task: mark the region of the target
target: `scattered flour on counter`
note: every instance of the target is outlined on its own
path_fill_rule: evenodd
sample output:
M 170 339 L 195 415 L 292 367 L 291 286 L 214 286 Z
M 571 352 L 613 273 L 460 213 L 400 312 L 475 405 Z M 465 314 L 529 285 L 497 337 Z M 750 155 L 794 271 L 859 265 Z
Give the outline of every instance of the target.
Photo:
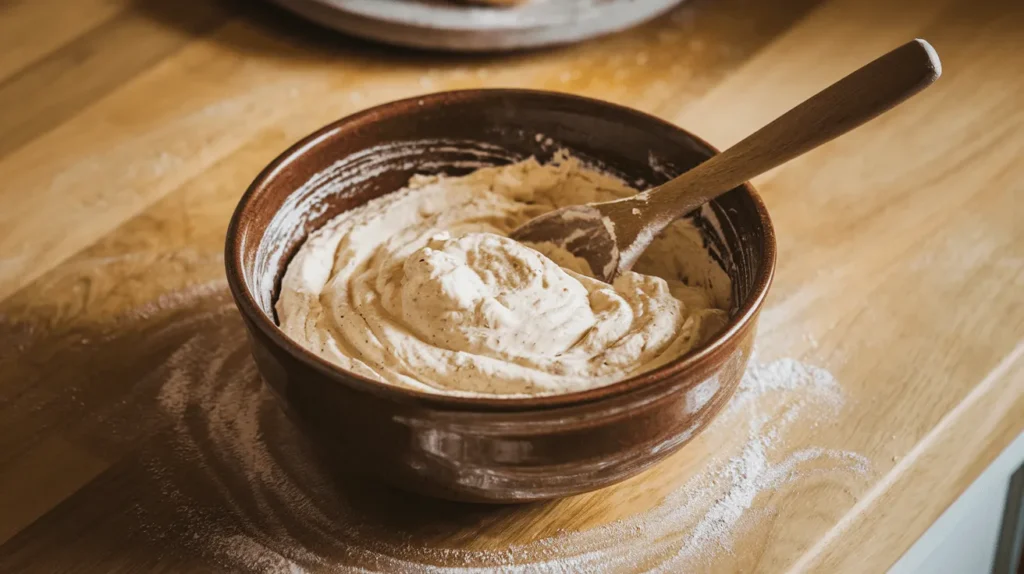
M 644 512 L 587 530 L 560 532 L 542 539 L 497 550 L 446 549 L 436 534 L 464 532 L 467 524 L 487 524 L 510 510 L 472 508 L 421 499 L 326 472 L 304 445 L 262 384 L 250 357 L 240 319 L 224 290 L 206 285 L 190 293 L 169 296 L 139 315 L 139 320 L 167 320 L 155 336 L 176 346 L 161 368 L 158 403 L 172 427 L 165 446 L 149 449 L 145 465 L 163 498 L 174 501 L 181 529 L 169 542 L 163 525 L 142 526 L 142 531 L 159 531 L 163 542 L 180 544 L 231 571 L 273 572 L 524 573 L 602 572 L 628 570 L 676 572 L 705 568 L 732 551 L 734 537 L 776 513 L 768 496 L 807 477 L 853 484 L 871 472 L 869 462 L 858 453 L 815 447 L 784 451 L 786 432 L 796 421 L 804 426 L 836 417 L 843 404 L 842 388 L 827 371 L 792 359 L 765 360 L 754 356 L 732 402 L 699 438 L 712 454 L 702 467 Z M 422 516 L 437 516 L 425 525 Z

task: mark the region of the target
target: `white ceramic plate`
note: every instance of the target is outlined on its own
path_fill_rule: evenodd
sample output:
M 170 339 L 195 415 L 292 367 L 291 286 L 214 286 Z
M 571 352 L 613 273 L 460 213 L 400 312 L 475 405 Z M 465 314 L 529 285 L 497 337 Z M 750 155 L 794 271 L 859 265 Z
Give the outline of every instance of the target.
M 457 51 L 490 51 L 511 50 L 574 42 L 627 28 L 648 20 L 679 4 L 683 0 L 534 0 L 524 5 L 506 8 L 468 5 L 442 0 L 271 0 L 283 7 L 321 24 L 355 36 L 387 43 L 411 47 Z

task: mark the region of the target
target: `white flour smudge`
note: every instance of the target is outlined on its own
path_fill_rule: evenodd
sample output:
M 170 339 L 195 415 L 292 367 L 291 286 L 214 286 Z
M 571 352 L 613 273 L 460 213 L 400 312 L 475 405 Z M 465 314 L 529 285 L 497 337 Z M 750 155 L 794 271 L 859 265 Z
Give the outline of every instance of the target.
M 227 297 L 205 285 L 192 293 L 202 310 L 175 313 L 166 333 L 182 327 L 185 341 L 166 361 L 159 398 L 162 410 L 173 423 L 173 456 L 149 460 L 149 466 L 162 491 L 178 500 L 193 536 L 187 537 L 190 548 L 233 570 L 268 572 L 425 572 L 442 573 L 509 572 L 599 572 L 641 569 L 660 572 L 677 572 L 707 565 L 723 552 L 730 552 L 736 531 L 754 526 L 773 511 L 760 497 L 814 474 L 833 479 L 864 477 L 869 471 L 869 462 L 858 453 L 814 447 L 787 452 L 784 435 L 794 422 L 809 424 L 834 417 L 842 407 L 842 389 L 827 371 L 788 358 L 765 362 L 754 356 L 733 401 L 705 433 L 706 440 L 726 445 L 700 470 L 647 511 L 599 527 L 556 535 L 499 550 L 466 550 L 425 543 L 417 532 L 381 522 L 375 504 L 443 505 L 372 490 L 343 478 L 337 481 L 316 462 L 259 381 L 236 312 Z M 189 294 L 164 298 L 157 309 L 186 305 Z M 214 506 L 198 503 L 195 483 L 219 501 Z M 447 524 L 440 516 L 433 528 L 465 529 L 465 524 Z M 745 439 L 735 440 L 736 428 L 745 430 Z M 414 508 L 405 514 L 428 515 L 423 509 Z M 183 467 L 190 480 L 181 479 Z

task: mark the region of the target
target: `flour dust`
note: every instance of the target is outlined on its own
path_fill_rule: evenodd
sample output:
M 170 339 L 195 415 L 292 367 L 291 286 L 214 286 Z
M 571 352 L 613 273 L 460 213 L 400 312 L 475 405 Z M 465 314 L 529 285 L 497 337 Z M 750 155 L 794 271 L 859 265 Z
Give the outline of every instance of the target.
M 567 532 L 497 550 L 469 550 L 451 540 L 469 524 L 483 527 L 516 513 L 515 507 L 491 508 L 431 501 L 375 485 L 324 466 L 299 437 L 259 380 L 236 309 L 222 288 L 203 287 L 171 297 L 138 317 L 164 315 L 169 324 L 160 331 L 180 342 L 160 368 L 159 409 L 172 428 L 167 434 L 171 446 L 145 459 L 146 469 L 164 496 L 176 503 L 175 521 L 184 525 L 176 543 L 228 570 L 260 572 L 369 572 L 426 573 L 684 571 L 706 567 L 715 557 L 731 551 L 735 533 L 755 525 L 772 512 L 757 503 L 758 497 L 815 474 L 834 480 L 856 480 L 870 472 L 868 460 L 856 453 L 819 448 L 784 451 L 785 432 L 798 420 L 805 424 L 834 417 L 842 407 L 842 389 L 828 372 L 788 358 L 765 362 L 754 356 L 733 401 L 704 434 L 729 445 L 647 511 L 591 529 Z M 736 442 L 737 428 L 744 438 Z

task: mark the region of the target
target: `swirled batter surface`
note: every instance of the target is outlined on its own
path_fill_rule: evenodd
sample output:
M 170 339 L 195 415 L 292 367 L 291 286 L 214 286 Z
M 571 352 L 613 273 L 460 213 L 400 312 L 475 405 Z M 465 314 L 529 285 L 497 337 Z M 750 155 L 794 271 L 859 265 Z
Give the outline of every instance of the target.
M 505 237 L 512 230 L 533 217 L 562 206 L 611 199 L 637 193 L 621 180 L 585 167 L 564 154 L 546 165 L 531 159 L 507 166 L 481 169 L 463 177 L 414 177 L 407 187 L 340 215 L 312 234 L 288 266 L 276 308 L 282 330 L 306 348 L 348 370 L 385 383 L 446 394 L 516 396 L 557 394 L 601 386 L 645 372 L 676 359 L 725 325 L 730 290 L 729 278 L 703 248 L 699 232 L 687 220 L 678 221 L 654 243 L 635 268 L 609 285 L 589 277 L 586 263 L 551 245 L 526 246 Z

